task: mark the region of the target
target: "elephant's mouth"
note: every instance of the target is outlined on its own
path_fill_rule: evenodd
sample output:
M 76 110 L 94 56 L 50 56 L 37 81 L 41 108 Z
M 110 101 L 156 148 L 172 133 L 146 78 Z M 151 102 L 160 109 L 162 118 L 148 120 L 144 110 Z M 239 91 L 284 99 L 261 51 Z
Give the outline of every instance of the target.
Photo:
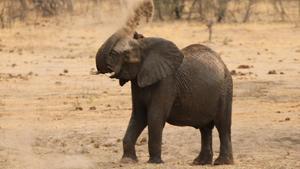
M 120 73 L 120 70 L 116 67 L 113 68 L 112 66 L 108 66 L 108 70 L 110 71 L 104 74 L 108 74 L 109 78 L 113 78 L 112 79 L 114 78 L 118 78 Z
M 113 79 L 114 78 L 118 78 L 120 73 L 117 73 L 113 72 L 109 74 L 111 75 L 109 77 Z

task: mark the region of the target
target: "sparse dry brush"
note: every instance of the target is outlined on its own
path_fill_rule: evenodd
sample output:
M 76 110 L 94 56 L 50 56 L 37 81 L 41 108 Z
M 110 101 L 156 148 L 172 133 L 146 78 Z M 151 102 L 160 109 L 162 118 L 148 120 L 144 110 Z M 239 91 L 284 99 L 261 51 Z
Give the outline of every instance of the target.
M 195 20 L 205 22 L 213 20 L 215 22 L 238 22 L 261 21 L 271 21 L 300 22 L 300 0 L 153 0 L 155 7 L 155 15 L 154 19 L 163 21 L 176 19 Z M 0 28 L 8 27 L 17 20 L 23 21 L 33 15 L 36 17 L 49 17 L 66 14 L 76 15 L 80 14 L 96 16 L 107 11 L 112 12 L 118 12 L 125 8 L 131 0 L 0 0 Z
M 181 12 L 180 16 L 184 19 L 194 19 L 202 21 L 214 20 L 216 22 L 237 22 L 260 21 L 293 21 L 300 20 L 300 0 L 155 0 L 156 2 L 157 13 L 157 18 L 163 20 L 166 14 L 167 13 L 159 12 L 166 8 L 169 1 L 173 1 L 173 11 L 176 11 L 176 7 L 180 6 Z M 175 18 L 174 12 L 168 14 L 174 17 L 170 18 Z

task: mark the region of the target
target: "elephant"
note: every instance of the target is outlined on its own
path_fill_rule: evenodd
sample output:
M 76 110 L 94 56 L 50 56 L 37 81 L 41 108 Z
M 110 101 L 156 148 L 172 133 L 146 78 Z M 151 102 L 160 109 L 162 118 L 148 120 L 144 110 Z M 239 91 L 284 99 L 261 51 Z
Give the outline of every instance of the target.
M 203 165 L 212 164 L 216 165 L 233 164 L 233 157 L 231 139 L 231 124 L 233 85 L 231 74 L 219 55 L 210 48 L 200 44 L 192 44 L 180 50 L 173 42 L 159 37 L 146 37 L 137 33 L 126 35 L 120 32 L 116 32 L 107 39 L 101 46 L 96 55 L 96 65 L 98 74 L 104 74 L 108 73 L 112 74 L 110 78 L 118 79 L 121 86 L 129 82 L 131 83 L 132 111 L 130 119 L 126 133 L 123 139 L 123 154 L 121 162 L 138 162 L 135 149 L 135 145 L 139 136 L 146 127 L 148 127 L 148 142 L 149 158 L 148 163 L 163 163 L 161 156 L 162 137 L 163 129 L 166 123 L 177 126 L 189 126 L 200 130 L 201 138 L 201 149 L 199 154 L 193 161 L 193 165 Z M 213 163 L 212 136 L 212 131 L 215 126 L 219 134 L 220 144 L 220 154 Z

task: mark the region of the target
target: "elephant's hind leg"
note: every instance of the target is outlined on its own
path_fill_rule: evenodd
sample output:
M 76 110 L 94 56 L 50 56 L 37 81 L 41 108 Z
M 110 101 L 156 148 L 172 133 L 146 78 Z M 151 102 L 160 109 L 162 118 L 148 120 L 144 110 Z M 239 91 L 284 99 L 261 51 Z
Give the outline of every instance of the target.
M 201 149 L 200 153 L 196 159 L 193 162 L 194 165 L 201 165 L 212 164 L 213 157 L 212 142 L 212 130 L 214 126 L 213 122 L 210 123 L 204 127 L 203 126 L 200 130 L 201 134 Z
M 232 95 L 229 93 L 226 98 L 221 101 L 221 107 L 222 112 L 218 114 L 218 116 L 216 120 L 215 119 L 215 124 L 219 134 L 220 144 L 220 152 L 219 157 L 215 160 L 214 165 L 231 164 L 233 164 L 232 144 L 231 141 L 231 115 L 232 99 Z

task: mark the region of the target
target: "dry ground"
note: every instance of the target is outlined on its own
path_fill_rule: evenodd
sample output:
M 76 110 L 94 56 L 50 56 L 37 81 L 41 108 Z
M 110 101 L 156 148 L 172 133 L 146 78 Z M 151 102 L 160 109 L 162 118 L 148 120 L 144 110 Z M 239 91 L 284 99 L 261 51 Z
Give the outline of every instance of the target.
M 167 125 L 164 130 L 163 147 L 163 158 L 166 164 L 158 165 L 145 164 L 148 158 L 147 143 L 147 131 L 144 132 L 138 142 L 137 153 L 140 161 L 136 164 L 119 164 L 122 153 L 122 144 L 121 140 L 125 132 L 131 111 L 130 88 L 129 83 L 121 88 L 116 81 L 110 79 L 104 75 L 89 75 L 95 68 L 94 56 L 102 42 L 115 30 L 108 24 L 93 23 L 85 24 L 75 22 L 70 24 L 64 22 L 57 25 L 48 22 L 35 26 L 26 26 L 22 25 L 12 29 L 0 30 L 0 169 L 64 169 L 129 168 L 214 168 L 300 168 L 300 29 L 288 24 L 277 23 L 269 24 L 216 25 L 212 43 L 204 42 L 207 38 L 207 32 L 205 26 L 195 22 L 155 23 L 140 30 L 147 36 L 159 36 L 172 40 L 181 48 L 192 43 L 204 43 L 220 53 L 230 70 L 235 70 L 232 136 L 234 152 L 235 165 L 229 166 L 207 166 L 203 167 L 190 165 L 193 159 L 197 156 L 200 146 L 200 135 L 199 131 L 189 127 L 179 127 Z M 214 130 L 214 158 L 218 155 L 219 142 L 216 130 Z M 250 65 L 245 69 L 239 69 L 238 65 Z M 275 70 L 275 74 L 267 74 L 271 70 Z

